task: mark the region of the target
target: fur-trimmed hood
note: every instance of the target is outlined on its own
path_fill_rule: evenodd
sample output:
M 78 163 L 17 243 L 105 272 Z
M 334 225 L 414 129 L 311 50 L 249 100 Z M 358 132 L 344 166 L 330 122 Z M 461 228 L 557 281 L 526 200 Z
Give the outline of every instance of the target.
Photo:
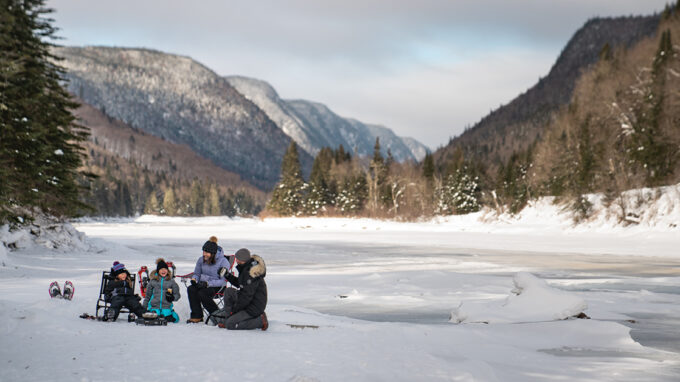
M 262 277 L 266 277 L 266 266 L 264 260 L 260 256 L 253 254 L 250 261 L 251 263 L 255 263 L 251 267 L 249 271 L 249 275 L 253 278 Z
M 156 270 L 152 270 L 154 271 L 150 272 L 149 276 L 151 280 L 160 280 L 160 276 Z M 172 274 L 169 270 L 164 280 L 168 281 L 172 279 Z

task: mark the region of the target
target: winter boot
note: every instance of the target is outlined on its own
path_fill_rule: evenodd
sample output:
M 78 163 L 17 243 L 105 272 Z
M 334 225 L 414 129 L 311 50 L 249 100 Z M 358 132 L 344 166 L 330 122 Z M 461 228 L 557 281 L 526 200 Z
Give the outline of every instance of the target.
M 265 331 L 268 329 L 268 321 L 266 313 L 264 313 L 261 315 L 262 323 L 262 330 Z
M 61 290 L 57 281 L 53 281 L 50 285 L 48 290 L 51 297 L 54 298 L 63 298 L 61 291 Z
M 115 322 L 118 316 L 118 312 L 114 309 L 107 309 L 107 312 L 106 310 L 105 314 L 106 321 L 113 321 Z
M 75 290 L 73 285 L 70 281 L 66 281 L 64 285 L 63 299 L 72 300 L 74 293 Z
M 158 316 L 158 314 L 154 312 L 146 312 L 143 314 L 143 318 L 148 319 L 156 319 Z
M 189 324 L 194 323 L 200 323 L 204 320 L 201 318 L 191 318 L 187 320 L 188 325 Z

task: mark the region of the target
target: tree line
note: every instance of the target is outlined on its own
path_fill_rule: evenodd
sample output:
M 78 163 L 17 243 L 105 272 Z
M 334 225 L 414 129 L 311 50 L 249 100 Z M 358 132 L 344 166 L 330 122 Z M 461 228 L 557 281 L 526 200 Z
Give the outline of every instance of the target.
M 211 181 L 195 178 L 191 181 L 177 178 L 173 173 L 173 166 L 169 166 L 169 171 L 152 171 L 139 165 L 132 159 L 124 159 L 106 153 L 95 146 L 90 151 L 83 170 L 96 176 L 78 178 L 84 191 L 81 195 L 83 202 L 94 207 L 94 211 L 80 211 L 85 215 L 108 216 L 133 216 L 143 214 L 150 214 L 174 216 L 249 216 L 256 215 L 261 211 L 263 203 L 247 191 L 224 186 Z
M 274 187 L 265 213 L 284 216 L 362 216 L 382 218 L 414 218 L 430 215 L 474 212 L 481 208 L 480 199 L 482 195 L 474 169 L 462 160 L 451 164 L 443 174 L 436 173 L 432 156 L 428 153 L 422 164 L 412 162 L 396 163 L 388 149 L 384 156 L 377 137 L 372 158 L 361 158 L 347 153 L 342 145 L 335 149 L 327 147 L 321 149 L 314 159 L 311 175 L 307 181 L 303 178 L 298 157 L 297 147 L 294 141 L 290 144 L 283 159 L 280 182 Z

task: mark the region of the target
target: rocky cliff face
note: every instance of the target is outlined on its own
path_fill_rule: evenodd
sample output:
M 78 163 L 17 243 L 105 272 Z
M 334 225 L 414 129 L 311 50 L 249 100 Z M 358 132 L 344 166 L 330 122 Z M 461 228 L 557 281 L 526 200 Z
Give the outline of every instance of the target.
M 396 161 L 410 160 L 420 161 L 425 155 L 428 149 L 424 145 L 412 138 L 402 138 L 386 127 L 365 124 L 357 120 L 340 117 L 323 104 L 302 100 L 282 100 L 277 93 L 268 83 L 256 79 L 238 76 L 225 77 L 233 87 L 258 106 L 289 136 L 295 140 L 298 145 L 311 155 L 315 155 L 323 147 L 337 148 L 341 144 L 345 149 L 360 155 L 372 155 L 376 137 L 380 138 L 381 146 L 385 154 L 389 148 Z
M 150 50 L 95 47 L 65 47 L 56 50 L 56 54 L 64 58 L 62 65 L 67 69 L 68 90 L 114 119 L 118 119 L 133 127 L 175 143 L 186 144 L 200 155 L 209 159 L 221 167 L 239 174 L 245 179 L 262 188 L 270 188 L 278 181 L 282 157 L 291 140 L 263 111 L 237 91 L 224 79 L 205 67 L 189 58 Z M 301 153 L 302 168 L 311 169 L 311 156 Z

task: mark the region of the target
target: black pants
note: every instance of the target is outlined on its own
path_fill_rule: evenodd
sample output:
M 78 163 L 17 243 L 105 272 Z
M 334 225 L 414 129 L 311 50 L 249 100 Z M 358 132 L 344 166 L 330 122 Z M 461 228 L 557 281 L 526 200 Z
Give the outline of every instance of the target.
M 237 300 L 237 291 L 233 288 L 226 288 L 224 295 L 224 303 L 226 318 L 224 323 L 227 329 L 232 330 L 244 330 L 261 329 L 263 326 L 262 314 L 254 317 L 245 311 L 240 311 L 228 316 Z
M 117 318 L 120 309 L 124 307 L 127 308 L 136 315 L 141 317 L 146 311 L 142 306 L 136 296 L 132 295 L 120 295 L 111 297 L 110 305 L 109 309 L 114 311 Z
M 190 285 L 187 289 L 189 302 L 191 311 L 191 318 L 203 318 L 203 311 L 201 305 L 207 310 L 209 314 L 219 309 L 213 300 L 213 296 L 220 290 L 220 287 L 216 287 L 200 288 L 196 285 Z

